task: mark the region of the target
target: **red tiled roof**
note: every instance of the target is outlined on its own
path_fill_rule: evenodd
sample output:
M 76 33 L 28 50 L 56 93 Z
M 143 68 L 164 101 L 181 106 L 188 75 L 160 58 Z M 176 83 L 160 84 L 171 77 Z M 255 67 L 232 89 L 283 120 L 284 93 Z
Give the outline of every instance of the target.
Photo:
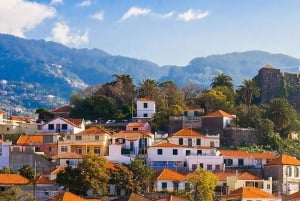
M 281 156 L 280 156 L 266 164 L 266 166 L 279 165 L 300 165 L 300 161 L 294 157 L 287 155 L 283 155 Z
M 234 118 L 234 116 L 221 110 L 216 110 L 218 111 L 215 111 L 204 116 L 202 117 L 223 117 Z
M 0 184 L 5 185 L 25 185 L 30 183 L 30 181 L 26 178 L 19 174 L 0 174 Z
M 158 174 L 157 179 L 158 180 L 165 180 L 178 181 L 182 181 L 186 180 L 186 176 L 176 172 L 167 168 L 165 168 Z
M 222 155 L 224 156 L 237 157 L 250 156 L 248 152 L 247 151 L 239 150 L 219 150 L 221 154 Z
M 43 172 L 43 175 L 55 175 L 59 173 L 60 172 L 64 171 L 65 167 L 60 166 L 60 167 L 57 168 L 53 170 L 50 170 Z
M 87 199 L 82 198 L 70 192 L 64 192 L 52 198 L 50 198 L 46 201 L 87 201 Z
M 74 152 L 65 152 L 67 153 L 62 153 L 52 157 L 54 159 L 82 159 L 83 157 L 82 155 Z
M 300 199 L 300 191 L 294 193 L 293 194 L 287 195 L 286 200 L 291 201 L 299 201 Z
M 1 109 L 0 112 L 0 114 L 3 114 L 4 113 Z
M 126 195 L 113 200 L 114 201 L 151 201 L 151 199 L 149 199 L 141 195 L 135 193 L 131 193 L 131 194 Z
M 152 134 L 150 132 L 146 131 L 121 131 L 118 133 L 116 133 L 112 135 L 112 138 L 116 139 L 117 138 L 123 138 L 130 141 L 134 141 L 140 138 L 145 137 L 152 137 Z
M 64 105 L 66 106 L 62 106 L 62 107 L 50 110 L 49 112 L 54 113 L 66 113 L 70 112 L 73 108 L 73 107 L 69 105 Z
M 231 176 L 235 176 L 237 174 L 234 172 L 214 172 L 215 176 L 217 177 L 219 181 L 227 181 L 227 177 Z
M 262 180 L 262 178 L 252 174 L 248 172 L 246 172 L 239 174 L 238 177 L 239 180 Z
M 125 126 L 130 127 L 144 127 L 146 123 L 147 122 L 142 123 L 144 122 L 131 122 L 129 123 Z
M 172 137 L 181 137 L 185 136 L 194 137 L 204 137 L 205 135 L 190 128 L 184 128 L 178 131 L 179 132 L 174 133 Z
M 275 196 L 264 191 L 260 189 L 253 187 L 243 187 L 239 188 L 230 192 L 229 195 L 223 196 L 226 198 L 257 198 L 255 199 L 264 198 L 276 198 Z
M 52 181 L 48 179 L 49 178 L 43 175 L 41 175 L 39 176 L 35 179 L 35 184 L 55 184 L 55 181 Z
M 273 153 L 249 153 L 252 158 L 259 159 L 275 159 L 276 157 L 277 156 Z
M 153 101 L 149 98 L 145 97 L 143 98 L 139 98 L 138 101 Z
M 183 146 L 171 143 L 167 142 L 162 142 L 155 144 L 149 147 L 183 147 Z
M 41 135 L 20 135 L 20 136 L 17 142 L 17 145 L 23 145 L 38 144 L 42 144 L 43 142 L 43 136 Z
M 109 134 L 108 132 L 103 129 L 99 127 L 94 126 L 89 128 L 88 128 L 83 131 L 82 131 L 76 134 Z
M 66 121 L 66 122 L 70 122 L 69 123 L 74 125 L 78 127 L 81 126 L 81 125 L 83 121 L 83 119 L 77 119 L 67 118 L 67 119 L 59 117 L 62 119 Z
M 30 122 L 34 120 L 35 119 L 31 117 L 27 117 L 15 116 L 11 116 L 9 119 L 13 121 L 20 122 Z

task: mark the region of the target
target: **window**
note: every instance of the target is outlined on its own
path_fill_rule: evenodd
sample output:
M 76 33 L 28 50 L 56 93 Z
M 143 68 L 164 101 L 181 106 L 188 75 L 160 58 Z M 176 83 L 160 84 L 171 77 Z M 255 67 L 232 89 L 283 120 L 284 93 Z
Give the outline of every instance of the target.
M 135 127 L 134 126 L 133 131 L 138 131 L 138 129 L 139 128 Z
M 99 141 L 100 137 L 99 136 L 95 136 L 95 141 Z
M 67 146 L 61 146 L 61 152 L 68 152 L 68 150 Z
M 200 116 L 200 115 L 199 111 L 194 111 L 194 115 L 195 117 Z
M 221 170 L 220 165 L 215 165 L 215 170 L 220 170 L 220 168 Z
M 201 162 L 199 165 L 200 168 L 203 168 L 204 166 L 203 162 L 202 164 Z
M 212 165 L 210 164 L 207 165 L 207 170 L 212 170 Z
M 76 136 L 75 139 L 77 141 L 81 141 L 82 140 L 82 136 Z
M 66 124 L 62 124 L 61 127 L 62 130 L 67 130 L 68 129 L 68 125 Z
M 144 103 L 143 106 L 144 108 L 148 108 L 148 103 Z
M 201 139 L 197 139 L 196 143 L 198 143 L 196 144 L 200 146 L 201 144 Z
M 192 169 L 193 171 L 197 169 L 197 164 L 192 164 Z
M 72 139 L 71 138 L 71 136 L 67 135 L 66 138 L 68 140 Z
M 148 117 L 148 115 L 149 114 L 145 113 L 144 112 L 143 117 Z
M 179 145 L 183 145 L 183 138 L 179 138 Z
M 173 155 L 178 155 L 178 150 L 177 149 L 173 149 Z
M 186 156 L 188 156 L 192 153 L 191 152 L 190 150 L 186 150 Z
M 99 147 L 95 147 L 94 150 L 94 154 L 100 154 L 100 148 Z
M 9 131 L 10 130 L 8 126 L 6 130 Z
M 214 147 L 215 146 L 214 141 L 210 141 L 210 147 Z
M 184 111 L 184 116 L 188 117 L 186 116 L 188 116 L 188 111 Z
M 48 130 L 54 130 L 54 124 L 48 124 Z
M 295 169 L 294 173 L 295 171 L 294 175 L 295 173 L 295 177 L 299 177 L 299 168 L 297 167 L 293 168 Z
M 167 182 L 162 182 L 162 190 L 166 190 L 167 188 Z
M 48 147 L 48 151 L 51 152 L 52 151 L 52 147 Z
M 188 146 L 192 146 L 192 138 L 188 138 Z
M 177 182 L 175 182 L 173 183 L 174 187 L 174 191 L 178 191 L 179 189 L 179 183 Z
M 267 184 L 267 189 L 270 189 L 270 184 Z
M 157 155 L 162 155 L 163 154 L 163 150 L 161 149 L 157 149 Z
M 224 159 L 224 164 L 227 166 L 232 166 L 233 162 L 233 160 L 231 159 Z
M 197 150 L 197 155 L 202 155 L 202 150 Z
M 82 154 L 82 150 L 81 147 L 76 147 L 75 150 L 76 153 L 81 154 Z
M 0 147 L 0 156 L 2 156 L 2 147 Z
M 287 168 L 287 176 L 290 177 L 292 176 L 292 168 L 293 167 L 289 166 Z
M 238 159 L 238 166 L 244 166 L 244 159 Z

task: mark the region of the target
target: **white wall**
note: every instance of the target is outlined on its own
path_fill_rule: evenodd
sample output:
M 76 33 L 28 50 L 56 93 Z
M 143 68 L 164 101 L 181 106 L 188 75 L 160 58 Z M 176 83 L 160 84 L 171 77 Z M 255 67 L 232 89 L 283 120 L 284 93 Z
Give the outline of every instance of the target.
M 169 192 L 173 192 L 174 190 L 174 185 L 173 181 L 165 180 L 160 180 L 156 181 L 156 191 L 158 191 L 158 192 L 167 190 Z M 180 182 L 178 185 L 178 190 L 185 190 L 185 182 Z M 165 183 L 163 182 L 167 183 L 167 187 L 166 189 L 162 189 L 162 183 Z
M 143 101 L 137 100 L 137 117 L 144 117 L 145 112 L 149 118 L 153 116 L 155 112 L 156 108 L 155 110 L 155 102 L 153 101 Z M 144 103 L 147 103 L 147 108 L 144 108 Z
M 1 152 L 2 150 L 2 154 L 0 156 L 0 168 L 2 169 L 4 167 L 9 167 L 9 162 L 10 148 L 10 144 L 12 143 L 8 142 L 4 142 L 0 144 L 0 149 L 2 149 Z

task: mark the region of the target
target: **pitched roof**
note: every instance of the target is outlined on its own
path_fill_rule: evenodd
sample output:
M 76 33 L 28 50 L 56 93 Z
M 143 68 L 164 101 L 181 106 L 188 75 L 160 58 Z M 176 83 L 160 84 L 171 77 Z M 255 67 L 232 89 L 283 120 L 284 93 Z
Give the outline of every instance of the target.
M 88 134 L 86 135 L 91 134 L 109 134 L 108 132 L 101 128 L 96 126 L 92 126 L 94 127 L 90 127 L 76 134 Z
M 281 156 L 280 156 L 274 159 L 268 163 L 267 162 L 266 166 L 279 165 L 300 165 L 300 161 L 294 157 L 287 155 L 283 155 Z
M 76 119 L 70 118 L 64 119 L 66 118 L 58 117 L 69 123 L 70 124 L 71 124 L 77 127 L 81 126 L 82 122 L 83 124 L 83 119 Z
M 262 180 L 262 178 L 252 174 L 248 172 L 244 172 L 238 175 L 238 180 Z
M 123 138 L 129 141 L 134 141 L 142 137 L 152 137 L 152 134 L 150 132 L 146 131 L 121 131 L 118 133 L 116 133 L 112 135 L 112 138 L 116 139 L 117 138 Z
M 43 143 L 43 136 L 41 135 L 20 135 L 20 136 L 16 144 L 19 145 L 26 145 L 35 144 L 39 144 Z
M 223 117 L 234 118 L 234 116 L 228 113 L 221 110 L 216 110 L 218 111 L 215 111 L 204 116 L 201 117 Z
M 164 168 L 163 170 L 158 173 L 157 180 L 165 180 L 178 181 L 182 181 L 186 180 L 186 176 L 174 171 L 167 168 Z
M 247 151 L 239 150 L 219 150 L 221 154 L 221 155 L 231 157 L 238 157 L 249 156 L 249 153 Z
M 296 192 L 292 194 L 287 195 L 286 200 L 293 201 L 295 201 L 300 200 L 300 191 L 299 191 L 297 192 Z
M 34 182 L 36 184 L 55 184 L 55 181 L 52 181 L 47 177 L 43 175 L 41 175 L 37 177 Z
M 162 198 L 157 199 L 154 201 L 188 201 L 188 200 L 183 198 L 172 195 Z
M 138 101 L 154 101 L 149 98 L 145 97 L 143 97 L 145 98 L 139 98 Z
M 70 192 L 64 192 L 52 198 L 50 198 L 46 201 L 87 201 L 87 199 L 82 198 Z
M 223 197 L 230 198 L 276 198 L 275 196 L 264 191 L 260 189 L 253 187 L 243 187 L 239 188 L 230 192 L 228 195 L 227 195 Z
M 28 123 L 34 120 L 35 119 L 31 117 L 27 117 L 15 116 L 11 116 L 9 119 L 16 122 L 28 122 Z
M 19 174 L 0 174 L 0 184 L 5 185 L 25 185 L 30 183 L 30 181 L 26 178 Z
M 60 172 L 64 171 L 65 167 L 60 166 L 60 167 L 50 170 L 43 172 L 43 175 L 55 175 L 59 173 Z
M 151 201 L 151 199 L 149 199 L 141 195 L 134 193 L 130 193 L 132 194 L 129 194 L 125 196 L 112 200 L 114 201 Z
M 67 105 L 54 109 L 53 109 L 48 112 L 57 113 L 65 113 L 70 112 L 73 108 L 73 107 L 69 105 Z
M 0 110 L 0 114 L 3 114 L 4 113 L 3 110 Z
M 193 137 L 204 137 L 205 135 L 190 128 L 184 128 L 180 130 L 173 134 L 172 137 L 182 137 L 186 136 Z
M 146 123 L 147 125 L 147 122 L 146 122 L 131 122 L 127 124 L 126 127 L 144 127 Z
M 219 181 L 227 181 L 227 177 L 236 175 L 236 173 L 232 171 L 230 172 L 223 172 L 219 171 L 221 172 L 214 172 L 215 176 L 217 177 Z
M 149 147 L 184 147 L 181 145 L 179 145 L 168 142 L 162 142 L 155 144 Z
M 67 153 L 62 153 L 52 157 L 54 159 L 80 159 L 84 157 L 80 154 L 73 152 L 65 152 Z
M 277 156 L 273 153 L 249 153 L 252 158 L 259 159 L 275 159 L 276 157 Z

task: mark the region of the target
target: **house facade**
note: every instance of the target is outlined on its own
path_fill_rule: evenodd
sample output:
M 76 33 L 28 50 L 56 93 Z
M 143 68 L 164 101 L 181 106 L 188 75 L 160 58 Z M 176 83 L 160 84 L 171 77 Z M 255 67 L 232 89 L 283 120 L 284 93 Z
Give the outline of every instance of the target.
M 151 118 L 155 114 L 156 108 L 155 102 L 148 98 L 141 98 L 136 101 L 137 107 L 137 118 Z
M 39 131 L 43 133 L 56 133 L 69 134 L 73 134 L 78 133 L 84 130 L 85 130 L 85 126 L 84 121 L 83 119 L 73 119 L 69 118 L 67 119 L 60 117 L 58 117 L 54 119 L 41 126 L 41 128 Z
M 187 181 L 186 176 L 167 168 L 164 168 L 163 170 L 158 173 L 155 184 L 156 191 L 160 192 L 161 191 L 175 192 L 176 191 L 185 190 L 187 187 Z
M 0 169 L 4 168 L 5 167 L 9 167 L 10 161 L 9 162 L 10 152 L 10 148 L 11 142 L 0 142 Z

